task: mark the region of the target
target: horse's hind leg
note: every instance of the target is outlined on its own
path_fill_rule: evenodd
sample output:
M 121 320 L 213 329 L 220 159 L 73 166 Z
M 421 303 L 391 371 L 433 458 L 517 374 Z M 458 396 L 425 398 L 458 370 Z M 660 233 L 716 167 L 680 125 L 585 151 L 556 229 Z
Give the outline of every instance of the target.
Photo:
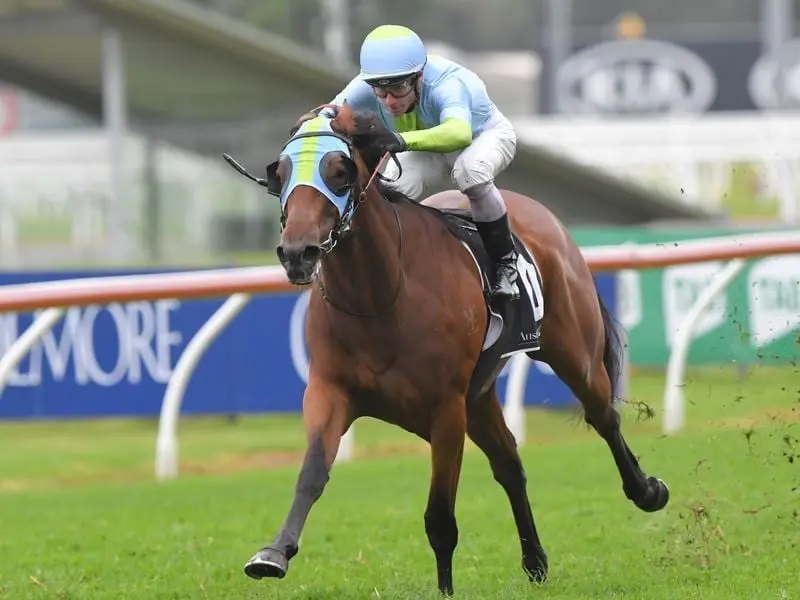
M 579 319 L 573 319 L 552 324 L 550 330 L 559 332 L 559 337 L 570 342 L 543 342 L 543 346 L 550 344 L 547 356 L 543 357 L 579 399 L 584 408 L 586 422 L 590 424 L 606 442 L 610 449 L 622 480 L 624 493 L 640 509 L 647 512 L 655 512 L 665 507 L 669 499 L 669 491 L 665 483 L 658 478 L 646 476 L 640 467 L 637 459 L 628 446 L 621 432 L 620 416 L 613 404 L 613 390 L 612 381 L 617 380 L 621 366 L 615 347 L 619 342 L 610 316 L 601 304 L 601 319 L 594 328 L 585 323 L 579 327 Z
M 432 471 L 428 501 L 424 517 L 425 529 L 431 547 L 435 555 L 439 591 L 445 595 L 453 595 L 452 559 L 458 540 L 458 530 L 455 515 L 455 504 L 463 456 L 463 448 L 465 439 L 466 419 L 463 399 L 455 399 L 451 401 L 444 401 L 438 408 L 431 420 L 430 439 L 432 462 Z
M 489 391 L 469 404 L 467 414 L 467 431 L 469 436 L 488 458 L 494 478 L 504 489 L 510 502 L 521 545 L 522 557 L 522 566 L 531 581 L 542 582 L 546 580 L 548 567 L 547 557 L 539 539 L 531 509 L 526 487 L 526 476 L 513 435 L 508 428 L 496 393 L 496 389 L 493 384 Z
M 620 416 L 610 401 L 610 386 L 605 370 L 600 367 L 587 385 L 579 384 L 572 388 L 585 407 L 587 421 L 606 442 L 610 449 L 622 480 L 624 493 L 637 507 L 646 512 L 655 512 L 665 507 L 669 499 L 669 491 L 665 483 L 656 477 L 647 477 L 640 467 L 637 459 L 627 444 L 621 431 Z
M 353 421 L 348 402 L 339 389 L 311 379 L 306 389 L 303 402 L 303 415 L 307 441 L 307 450 L 298 478 L 292 503 L 289 512 L 279 533 L 271 543 L 257 552 L 245 565 L 244 570 L 247 575 L 255 579 L 270 577 L 283 578 L 288 570 L 288 563 L 297 554 L 300 535 L 313 505 L 320 497 L 329 479 L 329 473 L 338 450 L 341 437 Z

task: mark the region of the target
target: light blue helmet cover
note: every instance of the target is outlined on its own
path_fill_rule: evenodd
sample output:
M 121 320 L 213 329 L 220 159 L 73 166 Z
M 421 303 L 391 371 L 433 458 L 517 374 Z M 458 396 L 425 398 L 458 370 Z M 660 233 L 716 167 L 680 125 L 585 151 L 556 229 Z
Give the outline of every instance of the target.
M 395 80 L 410 76 L 422 71 L 427 61 L 427 55 L 423 42 L 415 32 L 405 27 L 394 25 L 384 25 L 376 28 L 366 36 L 360 50 L 360 79 L 380 85 L 386 85 Z
M 289 178 L 281 191 L 280 201 L 283 209 L 293 190 L 299 186 L 309 186 L 317 190 L 336 206 L 340 215 L 343 216 L 347 207 L 350 190 L 346 190 L 344 194 L 337 196 L 324 181 L 322 174 L 323 159 L 328 153 L 339 151 L 344 153 L 347 157 L 351 157 L 350 149 L 345 141 L 332 135 L 315 135 L 293 139 L 288 142 L 281 153 L 281 157 L 286 157 L 290 161 Z M 319 116 L 303 123 L 295 134 L 322 132 L 334 133 L 331 127 L 331 118 L 324 116 Z

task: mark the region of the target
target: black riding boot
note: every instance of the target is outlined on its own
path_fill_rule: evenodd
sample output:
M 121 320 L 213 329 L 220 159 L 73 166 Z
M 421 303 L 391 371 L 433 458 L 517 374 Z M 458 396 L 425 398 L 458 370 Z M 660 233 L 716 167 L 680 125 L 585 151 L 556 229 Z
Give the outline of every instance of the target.
M 518 274 L 516 262 L 517 256 L 513 243 L 507 213 L 499 219 L 489 222 L 475 222 L 488 254 L 494 265 L 494 276 L 491 289 L 491 295 L 508 297 L 514 299 L 519 298 L 519 289 L 517 284 Z

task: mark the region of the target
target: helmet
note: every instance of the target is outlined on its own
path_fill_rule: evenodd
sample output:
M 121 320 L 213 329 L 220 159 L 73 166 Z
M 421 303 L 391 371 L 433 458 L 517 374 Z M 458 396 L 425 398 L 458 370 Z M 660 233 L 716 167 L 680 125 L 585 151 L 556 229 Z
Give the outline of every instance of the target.
M 367 35 L 361 47 L 360 54 L 360 78 L 368 83 L 387 85 L 409 77 L 422 71 L 427 61 L 427 55 L 424 44 L 418 35 L 410 29 L 396 25 L 383 25 L 376 28 Z

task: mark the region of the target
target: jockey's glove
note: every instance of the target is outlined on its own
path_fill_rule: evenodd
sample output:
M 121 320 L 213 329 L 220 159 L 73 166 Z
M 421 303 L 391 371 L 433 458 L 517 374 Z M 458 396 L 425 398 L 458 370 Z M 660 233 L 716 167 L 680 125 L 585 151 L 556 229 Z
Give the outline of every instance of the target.
M 381 150 L 384 152 L 388 152 L 394 154 L 403 152 L 407 150 L 407 143 L 400 133 L 394 132 L 387 132 L 386 139 L 381 141 Z

